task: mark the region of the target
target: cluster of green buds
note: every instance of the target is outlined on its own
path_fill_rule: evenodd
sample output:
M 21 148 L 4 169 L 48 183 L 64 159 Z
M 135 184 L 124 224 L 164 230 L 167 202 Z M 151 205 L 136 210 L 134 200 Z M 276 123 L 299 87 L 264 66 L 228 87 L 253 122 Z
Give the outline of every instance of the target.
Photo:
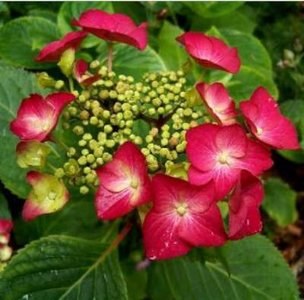
M 62 125 L 64 130 L 73 137 L 69 139 L 70 144 L 66 146 L 67 161 L 60 167 L 55 170 L 55 177 L 66 179 L 69 184 L 78 187 L 81 194 L 85 194 L 99 185 L 96 169 L 112 159 L 112 155 L 120 145 L 129 140 L 139 146 L 146 158 L 149 170 L 152 173 L 162 170 L 170 173 L 184 161 L 186 144 L 185 135 L 188 129 L 195 126 L 203 120 L 204 113 L 199 105 L 193 102 L 193 91 L 186 88 L 186 79 L 183 71 L 163 71 L 144 74 L 142 81 L 135 81 L 132 76 L 119 75 L 103 66 L 97 61 L 92 61 L 88 72 L 99 75 L 99 79 L 89 86 L 81 86 L 81 90 L 71 90 L 77 99 L 69 105 L 64 112 Z

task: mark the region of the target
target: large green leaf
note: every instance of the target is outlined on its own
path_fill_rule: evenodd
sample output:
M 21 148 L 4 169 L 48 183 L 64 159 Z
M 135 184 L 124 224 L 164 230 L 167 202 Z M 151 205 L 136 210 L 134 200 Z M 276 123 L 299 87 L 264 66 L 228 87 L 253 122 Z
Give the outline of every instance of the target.
M 56 25 L 50 21 L 40 17 L 22 17 L 13 20 L 5 24 L 0 30 L 0 55 L 3 60 L 8 63 L 15 66 L 28 68 L 29 69 L 44 69 L 53 65 L 35 62 L 35 58 L 38 54 L 41 48 L 47 44 L 59 38 Z
M 127 291 L 125 282 L 120 268 L 116 251 L 110 253 L 108 244 L 76 238 L 64 236 L 51 236 L 34 242 L 30 244 L 16 255 L 5 269 L 0 278 L 0 288 L 1 300 L 7 300 L 28 299 L 35 300 L 74 299 L 89 300 L 96 299 L 100 300 L 113 299 L 122 300 L 127 299 Z
M 119 44 L 115 44 L 113 53 L 113 70 L 118 74 L 131 75 L 136 79 L 140 79 L 144 73 L 148 72 L 165 70 L 166 66 L 160 57 L 153 49 L 148 46 L 144 51 L 140 51 L 133 47 L 127 45 Z M 105 42 L 97 49 L 100 53 L 99 60 L 104 63 L 106 63 L 107 57 L 107 46 Z
M 85 11 L 91 9 L 100 9 L 109 12 L 113 12 L 113 8 L 111 3 L 106 1 L 94 2 L 81 1 L 77 2 L 64 2 L 61 7 L 59 11 L 57 21 L 58 27 L 61 33 L 65 34 L 75 29 L 71 25 L 72 18 L 78 19 L 81 14 Z M 81 43 L 83 47 L 89 48 L 97 45 L 100 43 L 100 39 L 91 35 Z
M 176 37 L 183 33 L 182 29 L 166 21 L 165 21 L 162 27 L 158 37 L 159 47 L 159 53 L 162 58 L 168 69 L 172 70 L 176 70 L 182 67 L 183 63 L 187 60 L 188 57 L 185 51 L 180 46 L 176 41 Z
M 216 300 L 242 300 L 246 299 L 259 300 L 292 300 L 299 299 L 298 292 L 295 279 L 283 258 L 268 239 L 262 236 L 254 236 L 235 242 L 228 243 L 223 249 L 230 271 L 230 275 L 225 271 L 224 267 L 220 263 L 212 262 L 203 263 L 198 260 L 194 260 L 187 257 L 161 262 L 154 263 L 150 271 L 149 286 L 149 294 L 153 300 L 161 300 L 165 299 L 184 300 L 188 299 L 195 300 Z
M 1 127 L 0 136 L 1 140 L 0 155 L 1 166 L 0 171 L 0 178 L 6 187 L 11 190 L 15 194 L 23 198 L 27 195 L 29 188 L 25 181 L 25 171 L 19 168 L 16 163 L 15 149 L 18 141 L 17 137 L 13 136 L 9 129 L 9 123 L 15 118 L 17 109 L 24 98 L 28 97 L 30 93 L 34 93 L 40 91 L 36 84 L 35 76 L 25 71 L 11 67 L 4 66 L 0 65 L 0 129 Z
M 266 212 L 281 226 L 285 226 L 295 221 L 297 217 L 296 204 L 296 192 L 291 189 L 285 182 L 278 178 L 269 178 L 265 184 L 265 198 L 263 202 L 263 207 Z
M 240 6 L 244 4 L 240 1 L 236 2 L 227 2 L 223 3 L 214 1 L 198 2 L 190 2 L 192 1 L 186 2 L 185 0 L 184 4 L 190 8 L 194 13 L 199 15 L 200 17 L 207 18 L 213 18 L 225 15 L 235 10 L 240 7 Z

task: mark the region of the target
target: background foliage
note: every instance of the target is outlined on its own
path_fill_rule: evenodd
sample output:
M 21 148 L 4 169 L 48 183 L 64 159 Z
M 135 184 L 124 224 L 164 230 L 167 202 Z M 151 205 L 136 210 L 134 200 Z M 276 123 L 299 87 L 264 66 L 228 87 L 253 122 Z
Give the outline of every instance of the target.
M 223 82 L 237 101 L 247 99 L 256 87 L 261 85 L 268 89 L 280 102 L 283 113 L 297 125 L 300 139 L 304 148 L 304 76 L 301 61 L 303 55 L 304 27 L 301 3 L 283 3 L 274 5 L 270 3 L 214 2 L 197 3 L 191 2 L 83 2 L 8 3 L 0 2 L 0 156 L 1 162 L 0 177 L 4 196 L 0 194 L 0 216 L 9 216 L 6 198 L 16 224 L 14 232 L 13 247 L 20 250 L 0 276 L 0 293 L 4 300 L 29 299 L 139 299 L 299 299 L 298 290 L 291 272 L 276 248 L 263 236 L 250 237 L 238 242 L 231 242 L 218 250 L 194 250 L 187 257 L 160 263 L 153 263 L 141 271 L 135 266 L 143 260 L 141 246 L 138 242 L 140 235 L 140 225 L 136 226 L 123 243 L 119 251 L 109 253 L 108 249 L 119 227 L 119 223 L 103 224 L 97 221 L 91 198 L 80 199 L 75 197 L 62 211 L 50 216 L 43 216 L 30 223 L 23 222 L 20 218 L 20 208 L 29 190 L 24 178 L 25 174 L 15 163 L 15 147 L 18 140 L 9 133 L 8 124 L 14 117 L 21 100 L 33 92 L 41 92 L 36 83 L 34 72 L 44 69 L 59 78 L 55 64 L 38 64 L 33 59 L 43 45 L 57 39 L 72 29 L 70 20 L 79 16 L 82 11 L 93 7 L 108 11 L 128 14 L 138 23 L 147 20 L 149 24 L 149 46 L 143 53 L 124 45 L 116 47 L 113 67 L 116 72 L 131 75 L 138 79 L 146 72 L 168 69 L 190 68 L 190 63 L 184 51 L 175 41 L 175 37 L 186 30 L 203 31 L 223 39 L 232 46 L 238 47 L 242 63 L 241 71 L 235 76 L 219 71 L 202 72 L 200 68 L 193 66 L 189 77 L 192 84 L 199 80 Z M 266 235 L 276 241 L 278 246 L 285 250 L 294 242 L 293 236 L 288 243 L 281 235 L 283 228 L 295 222 L 295 228 L 303 221 L 303 176 L 304 150 L 294 152 L 272 153 L 277 166 L 270 171 L 265 180 L 266 197 L 263 206 Z M 105 44 L 96 38 L 91 37 L 85 41 L 79 56 L 89 60 L 97 57 L 103 62 L 105 58 Z M 287 257 L 292 265 L 297 263 L 299 256 Z M 301 282 L 301 270 L 296 271 Z

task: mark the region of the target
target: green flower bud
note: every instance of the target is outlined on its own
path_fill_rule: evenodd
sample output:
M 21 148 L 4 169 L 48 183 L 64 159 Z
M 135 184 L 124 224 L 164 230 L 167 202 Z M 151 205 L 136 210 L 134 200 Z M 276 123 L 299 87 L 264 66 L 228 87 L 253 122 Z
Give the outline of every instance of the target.
M 86 110 L 84 110 L 80 112 L 79 116 L 81 120 L 88 120 L 90 116 L 89 112 Z
M 103 157 L 102 157 L 105 162 L 107 162 L 111 160 L 112 159 L 112 155 L 109 153 L 105 152 L 103 155 Z
M 66 50 L 65 50 L 61 56 L 60 60 L 58 63 L 58 65 L 64 75 L 68 77 L 72 74 L 74 62 L 75 60 L 75 50 L 74 48 L 70 48 Z
M 77 126 L 74 127 L 73 130 L 74 133 L 79 136 L 83 134 L 84 132 L 84 130 L 82 126 L 77 125 Z
M 84 167 L 83 169 L 83 173 L 85 174 L 88 174 L 92 172 L 90 171 L 92 171 L 90 167 L 86 166 L 88 167 Z
M 80 194 L 84 195 L 89 193 L 89 188 L 87 186 L 83 185 L 84 186 L 81 186 L 79 190 Z
M 69 157 L 73 157 L 76 153 L 76 149 L 74 147 L 70 147 L 67 152 L 67 156 Z
M 54 176 L 59 179 L 65 176 L 65 173 L 63 168 L 57 168 L 55 171 Z
M 108 90 L 101 90 L 99 93 L 99 97 L 104 100 L 109 98 L 109 94 Z
M 46 88 L 50 87 L 51 88 L 55 86 L 56 82 L 54 79 L 45 72 L 42 72 L 37 74 L 37 79 L 38 85 L 42 88 Z
M 104 84 L 106 87 L 111 87 L 115 84 L 110 80 L 106 80 Z
M 90 119 L 90 124 L 93 125 L 98 125 L 99 123 L 99 121 L 97 117 L 96 116 L 92 116 Z
M 75 159 L 71 159 L 66 163 L 64 165 L 64 170 L 66 175 L 70 177 L 73 176 L 77 175 L 79 173 L 80 169 L 78 164 L 76 160 Z
M 102 113 L 102 117 L 105 119 L 109 119 L 111 115 L 110 111 L 108 110 L 104 110 Z
M 90 153 L 88 149 L 86 148 L 81 150 L 81 154 L 84 156 L 88 155 Z
M 115 146 L 115 141 L 113 140 L 107 140 L 105 144 L 107 146 L 105 147 L 112 148 Z
M 57 81 L 56 81 L 54 86 L 56 90 L 58 90 L 62 89 L 65 85 L 64 81 L 63 80 L 59 80 Z M 76 97 L 79 95 L 75 95 Z
M 79 146 L 82 147 L 86 146 L 87 142 L 88 141 L 83 140 L 79 140 L 78 143 Z
M 84 139 L 82 140 L 88 141 L 92 140 L 93 137 L 92 136 L 90 133 L 85 133 L 82 138 Z
M 100 157 L 99 156 L 96 160 L 96 163 L 100 166 L 104 164 L 104 162 L 102 158 Z
M 99 67 L 100 66 L 100 62 L 97 60 L 95 60 L 90 63 L 90 68 L 95 69 Z
M 95 160 L 95 156 L 92 154 L 88 154 L 90 155 L 87 155 L 86 159 L 89 164 L 90 162 L 90 164 L 94 162 Z
M 78 160 L 78 164 L 82 166 L 87 164 L 87 160 L 85 156 L 81 156 Z
M 70 124 L 66 122 L 65 121 L 62 125 L 63 129 L 68 130 L 70 128 Z

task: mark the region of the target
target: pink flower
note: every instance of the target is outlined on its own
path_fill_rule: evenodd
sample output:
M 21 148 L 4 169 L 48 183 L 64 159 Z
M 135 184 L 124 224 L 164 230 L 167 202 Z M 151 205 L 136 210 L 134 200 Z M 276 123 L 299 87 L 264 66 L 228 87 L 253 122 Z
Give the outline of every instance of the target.
M 267 91 L 264 88 L 260 87 L 255 90 L 249 101 L 240 102 L 240 108 L 251 131 L 257 139 L 270 146 L 279 149 L 286 149 L 295 150 L 300 148 L 295 127 L 294 126 L 291 121 L 281 114 L 277 103 Z
M 148 202 L 151 198 L 151 194 L 150 181 L 147 170 L 146 162 L 145 158 L 139 149 L 132 142 L 125 142 L 117 151 L 114 155 L 113 160 L 97 170 L 97 174 L 99 178 L 100 184 L 96 195 L 95 202 L 98 217 L 101 219 L 108 220 L 118 218 L 128 213 L 136 207 Z
M 205 34 L 197 32 L 187 32 L 178 37 L 177 36 L 177 41 L 184 45 L 187 52 L 196 62 L 204 67 L 209 68 L 213 68 L 223 70 L 232 73 L 236 73 L 239 71 L 241 62 L 236 48 L 232 48 L 227 45 L 221 40 L 217 38 L 205 35 Z
M 64 205 L 68 202 L 69 198 L 69 193 L 64 184 L 60 181 L 54 176 L 34 171 L 32 171 L 27 174 L 27 181 L 33 188 L 28 197 L 23 207 L 22 216 L 25 221 L 30 221 L 41 215 L 53 213 L 63 208 Z
M 101 76 L 99 74 L 91 75 L 93 74 L 88 74 L 88 66 L 87 62 L 82 59 L 80 59 L 76 61 L 74 65 L 74 75 L 76 79 L 81 85 L 85 86 L 89 86 L 96 81 L 100 79 Z
M 237 114 L 233 100 L 230 97 L 227 91 L 224 86 L 220 83 L 216 83 L 209 85 L 205 83 L 200 83 L 195 86 L 202 99 L 206 105 L 210 113 L 215 119 L 219 124 L 225 125 L 229 125 L 236 123 L 236 119 Z
M 50 134 L 57 124 L 61 112 L 65 106 L 75 99 L 73 94 L 63 92 L 59 92 L 48 95 L 45 99 L 40 95 L 36 94 L 29 95 L 31 96 L 23 100 L 17 112 L 17 118 L 12 121 L 10 125 L 11 131 L 21 139 L 27 141 L 31 140 L 44 141 L 50 139 Z
M 64 51 L 71 48 L 76 50 L 80 45 L 83 40 L 87 35 L 87 33 L 82 31 L 78 31 L 76 32 L 72 32 L 68 33 L 60 40 L 55 41 L 50 43 L 44 47 L 36 58 L 36 61 L 41 62 L 56 62 L 60 60 L 60 58 Z
M 261 219 L 259 208 L 264 196 L 263 186 L 259 179 L 246 171 L 242 171 L 239 181 L 233 194 L 229 202 L 229 239 L 235 240 L 240 239 L 246 236 L 254 234 L 260 232 L 262 228 L 262 224 Z
M 186 151 L 188 158 L 191 163 L 189 171 L 189 179 L 192 184 L 201 185 L 207 184 L 211 180 L 213 181 L 216 189 L 216 198 L 219 200 L 226 196 L 236 184 L 239 178 L 241 170 L 246 170 L 250 172 L 254 175 L 258 175 L 272 166 L 272 161 L 270 157 L 270 152 L 261 145 L 247 138 L 246 133 L 242 127 L 236 124 L 227 126 L 221 126 L 210 124 L 204 124 L 189 130 L 186 135 L 187 144 Z
M 193 186 L 186 181 L 165 175 L 159 174 L 153 177 L 152 182 L 152 186 L 154 194 L 153 201 L 153 207 L 146 216 L 143 226 L 144 244 L 146 255 L 149 259 L 154 260 L 167 259 L 186 254 L 193 246 L 219 246 L 225 243 L 226 237 L 220 212 L 214 200 L 214 194 L 213 185 L 202 187 Z
M 147 45 L 147 23 L 143 23 L 137 27 L 133 20 L 127 16 L 122 14 L 112 14 L 96 9 L 92 9 L 86 11 L 82 13 L 79 19 L 72 22 L 72 25 L 81 27 L 82 29 L 95 35 L 98 37 L 107 41 L 124 43 L 135 47 L 140 50 L 144 50 Z
M 0 219 L 0 246 L 8 244 L 10 239 L 10 234 L 13 227 L 13 223 L 11 220 L 7 219 Z

